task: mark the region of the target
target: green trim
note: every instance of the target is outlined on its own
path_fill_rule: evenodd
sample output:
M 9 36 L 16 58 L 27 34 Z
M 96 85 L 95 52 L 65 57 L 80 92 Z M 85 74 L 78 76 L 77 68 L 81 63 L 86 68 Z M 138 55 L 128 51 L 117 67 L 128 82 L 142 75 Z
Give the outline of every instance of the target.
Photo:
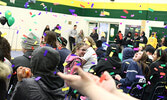
M 50 12 L 50 8 L 52 8 L 52 12 L 67 14 L 71 15 L 71 12 L 70 14 L 69 9 L 75 9 L 75 13 L 79 16 L 93 17 L 106 18 L 117 18 L 124 19 L 119 16 L 124 16 L 128 17 L 126 19 L 144 20 L 155 20 L 157 16 L 157 20 L 155 21 L 167 21 L 167 16 L 166 18 L 167 12 L 165 11 L 157 11 L 151 12 L 147 10 L 143 10 L 142 13 L 139 13 L 139 10 L 128 10 L 129 13 L 127 14 L 122 11 L 124 10 L 107 9 L 104 10 L 110 13 L 110 15 L 108 16 L 100 16 L 101 11 L 103 11 L 103 9 L 98 9 L 82 8 L 75 7 L 63 5 L 53 5 L 53 3 L 42 2 L 37 0 L 35 4 L 30 4 L 31 9 L 40 10 L 45 11 L 44 7 L 41 5 L 39 4 L 44 3 L 47 7 L 48 12 Z M 10 6 L 24 8 L 25 2 L 29 1 L 27 0 L 16 0 L 15 3 L 15 4 L 10 3 L 10 0 L 1 0 L 7 3 L 7 6 Z M 131 14 L 134 14 L 134 17 L 131 17 Z

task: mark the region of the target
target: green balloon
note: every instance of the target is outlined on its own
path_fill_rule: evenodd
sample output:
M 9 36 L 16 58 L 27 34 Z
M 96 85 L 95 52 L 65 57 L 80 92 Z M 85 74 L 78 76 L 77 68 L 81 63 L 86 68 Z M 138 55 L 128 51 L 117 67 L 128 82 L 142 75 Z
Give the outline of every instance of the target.
M 12 15 L 11 11 L 7 10 L 5 13 L 5 14 L 6 19 L 10 19 L 8 18 L 12 16 Z
M 8 21 L 8 25 L 9 27 L 13 25 L 15 21 L 16 20 L 12 17 L 9 17 Z

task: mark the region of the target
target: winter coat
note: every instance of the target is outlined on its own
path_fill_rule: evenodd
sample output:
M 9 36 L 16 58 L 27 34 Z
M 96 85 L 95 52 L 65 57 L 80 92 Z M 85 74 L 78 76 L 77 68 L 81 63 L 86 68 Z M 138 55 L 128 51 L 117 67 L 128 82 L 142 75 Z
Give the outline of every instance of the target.
M 147 82 L 146 81 L 146 80 L 143 74 L 141 66 L 140 68 L 138 64 L 137 63 L 137 62 L 133 61 L 133 63 L 132 61 L 128 67 L 126 75 L 126 78 L 121 79 L 120 82 L 122 84 L 121 87 L 126 94 L 128 91 L 128 90 L 127 86 L 131 86 L 134 82 L 139 82 L 140 78 L 141 77 L 136 77 L 139 76 L 143 76 L 143 78 L 141 78 L 142 82 L 143 83 Z
M 62 90 L 62 88 L 54 89 L 53 90 L 48 88 L 45 84 L 45 83 L 40 80 L 36 81 L 35 78 L 24 78 L 22 81 L 18 82 L 16 86 L 16 91 L 15 89 L 14 94 L 10 100 L 64 100 L 65 93 Z
M 90 37 L 92 37 L 95 42 L 97 41 L 99 37 L 97 33 L 93 33 L 95 34 L 91 33 Z

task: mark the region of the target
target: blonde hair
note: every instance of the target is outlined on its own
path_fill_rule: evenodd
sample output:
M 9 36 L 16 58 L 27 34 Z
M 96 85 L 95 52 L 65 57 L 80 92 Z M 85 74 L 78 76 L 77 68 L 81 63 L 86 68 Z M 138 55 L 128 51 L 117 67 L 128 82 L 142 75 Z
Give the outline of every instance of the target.
M 77 43 L 73 49 L 72 52 L 72 54 L 75 54 L 76 53 L 76 49 L 77 50 L 84 46 L 85 45 L 82 41 L 81 43 Z
M 94 50 L 96 49 L 92 46 L 96 46 L 96 44 L 94 40 L 89 36 L 83 38 L 87 38 L 89 43 L 90 43 L 90 45 Z

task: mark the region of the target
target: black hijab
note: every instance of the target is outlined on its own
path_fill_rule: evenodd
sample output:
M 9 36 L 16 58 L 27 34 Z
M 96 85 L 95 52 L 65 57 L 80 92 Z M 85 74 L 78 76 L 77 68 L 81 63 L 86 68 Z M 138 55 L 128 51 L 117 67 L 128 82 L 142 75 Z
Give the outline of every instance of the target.
M 64 85 L 64 81 L 56 74 L 58 70 L 57 69 L 57 65 L 59 64 L 60 58 L 58 51 L 57 51 L 50 47 L 44 46 L 46 47 L 39 48 L 35 50 L 32 54 L 31 64 L 32 70 L 33 75 L 36 77 L 41 77 L 41 79 L 40 79 L 48 88 L 53 89 L 57 89 L 63 86 Z

